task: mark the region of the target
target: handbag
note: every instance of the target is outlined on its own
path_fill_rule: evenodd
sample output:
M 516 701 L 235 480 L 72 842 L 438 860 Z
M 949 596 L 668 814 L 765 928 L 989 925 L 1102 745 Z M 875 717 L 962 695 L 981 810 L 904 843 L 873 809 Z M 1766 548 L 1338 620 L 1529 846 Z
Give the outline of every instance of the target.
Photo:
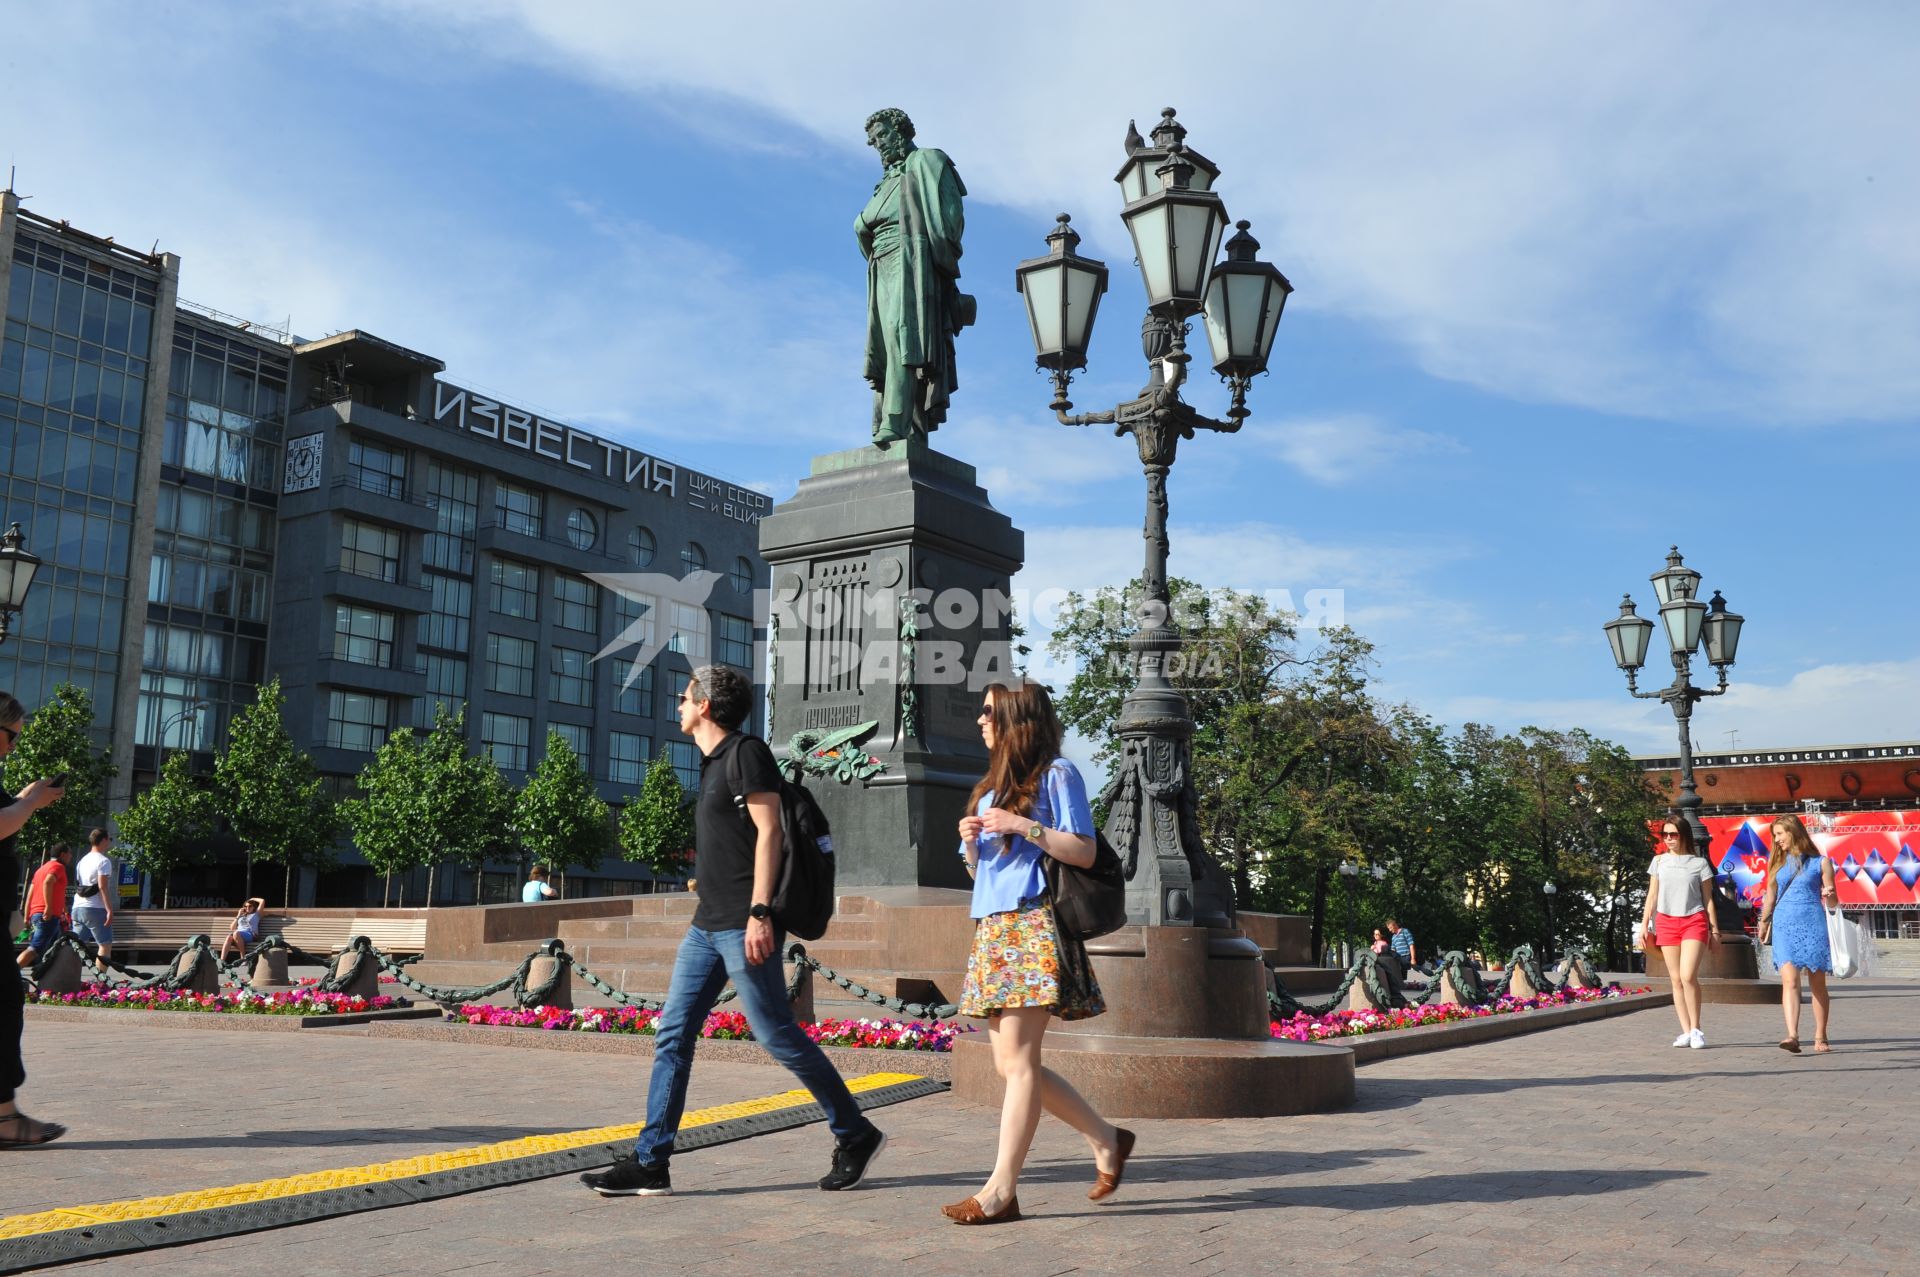
M 1845 979 L 1858 974 L 1861 966 L 1861 947 L 1857 927 L 1843 916 L 1840 910 L 1827 911 L 1826 920 L 1834 976 Z
M 1096 855 L 1091 867 L 1074 866 L 1051 856 L 1045 857 L 1045 870 L 1056 925 L 1065 941 L 1084 941 L 1109 934 L 1126 924 L 1126 879 L 1119 857 L 1104 834 L 1096 833 Z

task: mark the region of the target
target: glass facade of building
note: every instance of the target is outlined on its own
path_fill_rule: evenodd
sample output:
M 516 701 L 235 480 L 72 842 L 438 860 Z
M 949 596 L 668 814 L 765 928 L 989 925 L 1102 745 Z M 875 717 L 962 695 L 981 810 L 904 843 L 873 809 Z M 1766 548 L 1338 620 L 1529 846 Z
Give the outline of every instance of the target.
M 110 250 L 95 254 L 59 244 L 22 218 L 11 256 L 4 334 L 0 341 L 0 504 L 7 520 L 20 522 L 29 549 L 45 561 L 11 639 L 0 650 L 0 683 L 30 707 L 43 702 L 59 682 L 70 682 L 91 692 L 100 740 L 109 738 L 123 644 L 143 412 L 151 365 L 159 266 L 114 260 Z

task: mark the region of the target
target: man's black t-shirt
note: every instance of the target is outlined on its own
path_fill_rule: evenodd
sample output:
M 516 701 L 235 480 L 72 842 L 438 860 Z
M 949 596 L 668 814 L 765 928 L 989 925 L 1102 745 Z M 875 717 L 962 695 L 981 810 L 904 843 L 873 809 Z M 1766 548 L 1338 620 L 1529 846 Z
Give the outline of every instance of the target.
M 780 776 L 769 747 L 762 739 L 736 731 L 724 738 L 702 761 L 700 793 L 695 812 L 696 839 L 695 878 L 699 901 L 692 924 L 708 932 L 745 929 L 752 900 L 756 827 L 736 805 L 729 779 L 731 754 L 739 749 L 744 793 L 779 793 Z

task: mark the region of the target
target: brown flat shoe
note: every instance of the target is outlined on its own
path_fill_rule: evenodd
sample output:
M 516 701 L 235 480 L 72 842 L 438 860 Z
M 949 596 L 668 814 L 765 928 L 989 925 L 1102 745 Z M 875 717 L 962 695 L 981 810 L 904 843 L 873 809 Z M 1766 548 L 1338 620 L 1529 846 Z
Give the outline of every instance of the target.
M 1801 1045 L 1797 1038 L 1792 1037 L 1781 1040 L 1778 1044 L 1781 1049 L 1790 1053 L 1797 1054 L 1801 1052 Z
M 1098 1172 L 1096 1183 L 1088 1192 L 1089 1200 L 1100 1201 L 1116 1192 L 1121 1183 L 1127 1161 L 1135 1145 L 1136 1139 L 1135 1133 L 1124 1128 L 1117 1128 L 1117 1153 L 1115 1169 L 1112 1173 Z
M 942 1207 L 942 1213 L 959 1225 L 986 1225 L 1019 1220 L 1021 1216 L 1017 1196 L 1010 1198 L 1000 1211 L 989 1215 L 984 1211 L 977 1197 L 970 1197 L 962 1202 Z
M 1815 1039 L 1814 1048 L 1815 1053 L 1829 1053 L 1831 1049 L 1829 1042 L 1824 1039 Z
M 44 1122 L 16 1111 L 0 1117 L 0 1149 L 24 1148 L 47 1144 L 66 1134 L 68 1128 L 58 1123 Z

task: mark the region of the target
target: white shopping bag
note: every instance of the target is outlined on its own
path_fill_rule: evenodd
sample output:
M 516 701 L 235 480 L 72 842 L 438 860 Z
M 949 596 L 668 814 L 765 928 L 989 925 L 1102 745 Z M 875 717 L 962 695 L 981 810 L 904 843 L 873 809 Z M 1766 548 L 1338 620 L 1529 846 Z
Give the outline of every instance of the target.
M 1862 962 L 1860 930 L 1836 909 L 1827 911 L 1826 918 L 1834 974 L 1840 978 L 1849 978 L 1859 973 Z

